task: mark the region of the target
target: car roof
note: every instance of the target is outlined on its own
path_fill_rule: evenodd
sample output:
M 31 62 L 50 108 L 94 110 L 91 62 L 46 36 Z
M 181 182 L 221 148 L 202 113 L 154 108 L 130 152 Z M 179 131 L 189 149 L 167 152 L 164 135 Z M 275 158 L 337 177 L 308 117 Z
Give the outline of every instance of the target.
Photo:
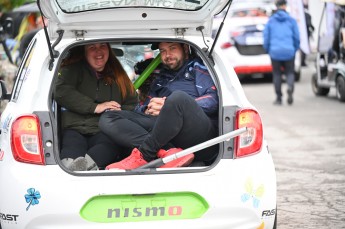
M 276 6 L 273 1 L 267 0 L 268 1 L 263 0 L 249 1 L 243 0 L 245 1 L 236 1 L 231 5 L 230 12 L 239 11 L 249 9 L 264 9 L 270 11 L 275 10 L 276 8 Z

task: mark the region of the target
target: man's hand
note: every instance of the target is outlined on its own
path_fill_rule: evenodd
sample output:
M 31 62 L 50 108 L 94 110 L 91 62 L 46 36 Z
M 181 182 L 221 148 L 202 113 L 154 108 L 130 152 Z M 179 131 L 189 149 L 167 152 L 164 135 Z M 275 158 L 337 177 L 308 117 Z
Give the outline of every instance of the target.
M 108 101 L 97 105 L 95 110 L 94 113 L 98 113 L 98 114 L 102 113 L 107 110 L 121 110 L 121 105 L 118 103 L 114 101 Z
M 145 110 L 145 114 L 153 115 L 154 116 L 158 116 L 165 102 L 166 98 L 166 97 L 161 98 L 155 97 L 157 98 L 152 98 L 149 103 L 147 109 Z

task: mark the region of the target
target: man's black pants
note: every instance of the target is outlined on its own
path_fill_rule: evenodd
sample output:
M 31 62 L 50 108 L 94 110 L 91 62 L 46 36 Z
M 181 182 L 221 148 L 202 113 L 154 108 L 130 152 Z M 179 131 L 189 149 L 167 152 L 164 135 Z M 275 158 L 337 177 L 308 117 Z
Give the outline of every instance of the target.
M 159 116 L 152 116 L 140 113 L 129 111 L 109 111 L 102 114 L 99 123 L 101 130 L 118 144 L 124 147 L 137 148 L 143 155 L 145 160 L 150 161 L 156 158 L 156 153 L 162 148 L 170 144 L 174 147 L 185 149 L 208 140 L 217 136 L 217 131 L 213 123 L 191 96 L 181 91 L 175 91 L 167 98 Z M 217 145 L 195 153 L 195 160 L 208 162 L 212 160 L 217 156 L 218 150 Z
M 275 91 L 277 97 L 278 98 L 276 99 L 281 101 L 282 95 L 282 78 L 283 72 L 285 73 L 286 81 L 289 90 L 292 92 L 294 91 L 294 83 L 295 79 L 294 66 L 294 58 L 286 61 L 282 61 L 276 60 L 271 59 L 273 71 L 273 80 Z

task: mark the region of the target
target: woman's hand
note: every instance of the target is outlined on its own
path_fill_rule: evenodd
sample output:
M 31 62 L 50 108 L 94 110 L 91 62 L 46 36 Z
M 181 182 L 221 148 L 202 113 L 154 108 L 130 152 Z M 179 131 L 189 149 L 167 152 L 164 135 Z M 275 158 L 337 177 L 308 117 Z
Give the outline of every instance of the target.
M 166 98 L 166 97 L 161 98 L 155 97 L 157 98 L 152 98 L 149 103 L 146 110 L 145 109 L 145 114 L 153 115 L 154 116 L 158 116 L 165 102 Z
M 121 110 L 121 105 L 118 103 L 114 101 L 108 101 L 97 105 L 95 110 L 94 113 L 98 113 L 98 114 L 102 113 L 107 110 Z

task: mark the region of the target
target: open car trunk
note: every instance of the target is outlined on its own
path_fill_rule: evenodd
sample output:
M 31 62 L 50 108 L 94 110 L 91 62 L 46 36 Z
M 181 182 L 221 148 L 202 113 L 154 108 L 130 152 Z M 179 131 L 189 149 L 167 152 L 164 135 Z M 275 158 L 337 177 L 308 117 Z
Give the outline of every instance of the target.
M 155 76 L 154 71 L 162 67 L 159 54 L 159 50 L 157 48 L 157 43 L 162 40 L 110 40 L 109 42 L 113 51 L 127 73 L 139 95 L 140 102 L 144 101 L 150 88 L 150 86 Z M 211 146 L 214 151 L 215 156 L 213 160 L 207 163 L 201 161 L 195 160 L 188 167 L 174 168 L 173 171 L 184 171 L 192 169 L 205 169 L 209 166 L 212 166 L 223 157 L 230 158 L 234 155 L 224 154 L 218 152 L 223 152 L 224 147 L 232 149 L 234 148 L 234 143 L 232 139 L 235 135 L 219 136 L 218 139 L 212 139 L 208 142 L 205 142 L 188 149 L 184 149 L 183 154 L 198 153 L 198 151 Z M 188 44 L 190 48 L 190 56 L 199 57 L 207 68 L 217 88 L 220 88 L 213 66 L 212 60 L 207 55 L 204 51 L 194 44 L 188 43 L 184 40 L 177 40 L 180 42 Z M 64 108 L 60 106 L 53 100 L 53 108 L 56 120 L 58 136 L 58 155 L 60 155 L 62 144 L 62 137 L 61 116 L 64 110 Z M 218 112 L 219 120 L 222 120 L 222 115 L 233 117 L 236 115 L 237 106 L 224 108 L 220 107 Z M 149 172 L 166 171 L 167 169 L 157 168 L 164 163 L 162 160 L 159 161 L 155 160 L 156 165 L 151 165 L 146 168 L 140 168 L 140 172 Z M 69 50 L 76 48 L 78 46 L 87 44 L 91 42 L 85 41 L 69 47 L 60 55 L 65 57 L 69 56 Z M 219 124 L 219 129 L 226 128 L 218 133 L 228 133 L 234 130 L 234 124 L 224 127 L 220 121 Z M 110 171 L 103 168 L 96 172 L 108 172 Z M 139 170 L 133 170 L 126 172 L 130 173 L 135 173 Z M 61 58 L 57 66 L 61 65 L 63 58 Z M 109 170 L 112 172 L 125 172 L 123 171 Z M 61 166 L 64 167 L 60 159 Z M 173 40 L 165 40 L 170 42 Z M 169 160 L 173 160 L 171 157 Z

